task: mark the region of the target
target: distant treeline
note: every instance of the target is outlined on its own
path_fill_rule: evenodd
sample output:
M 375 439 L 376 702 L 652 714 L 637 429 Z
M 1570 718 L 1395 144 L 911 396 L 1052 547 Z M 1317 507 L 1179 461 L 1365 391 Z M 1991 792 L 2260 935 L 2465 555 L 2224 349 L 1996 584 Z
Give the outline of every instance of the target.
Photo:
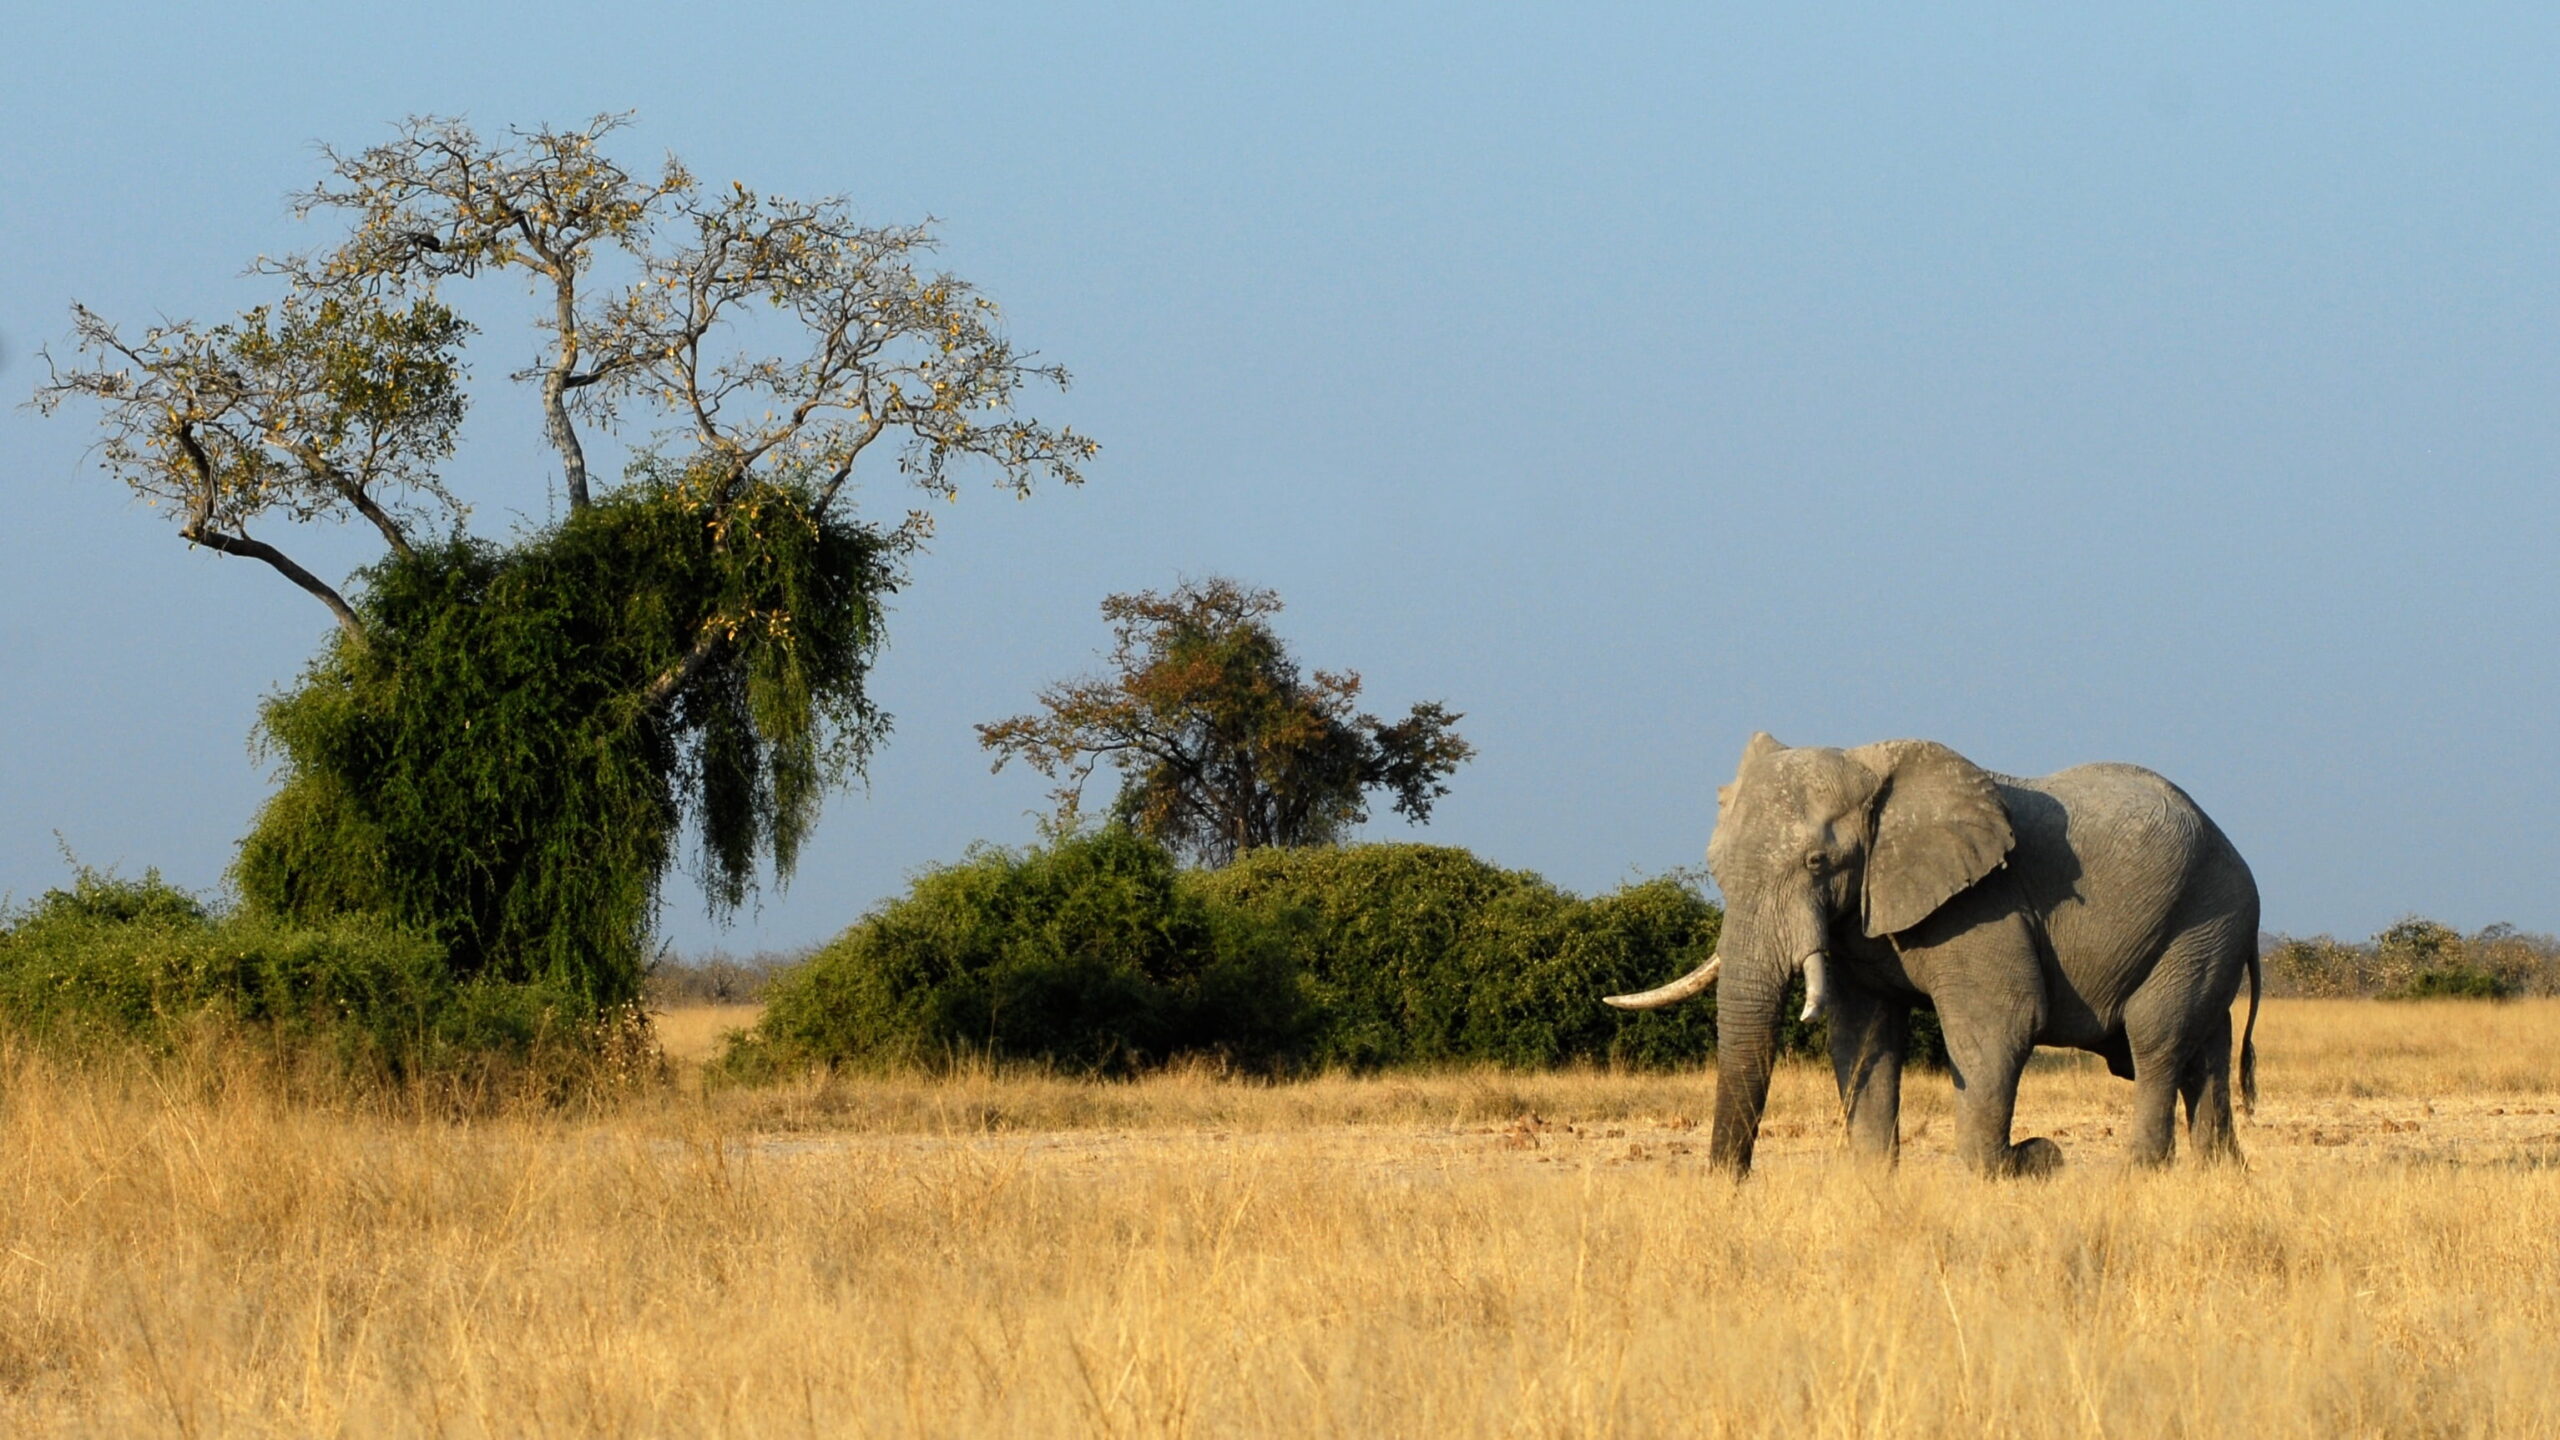
M 651 1008 L 760 1003 L 775 975 L 806 961 L 816 951 L 814 946 L 791 950 L 763 951 L 740 956 L 716 949 L 694 958 L 665 952 L 649 969 L 644 980 L 644 994 Z
M 2560 937 L 2523 931 L 2501 923 L 2467 935 L 2433 920 L 2412 916 L 2391 924 L 2366 942 L 2345 942 L 2324 934 L 2307 938 L 2272 935 L 2261 938 L 2270 993 L 2306 997 L 2370 997 L 2405 999 L 2445 996 L 2483 998 L 2560 995 Z

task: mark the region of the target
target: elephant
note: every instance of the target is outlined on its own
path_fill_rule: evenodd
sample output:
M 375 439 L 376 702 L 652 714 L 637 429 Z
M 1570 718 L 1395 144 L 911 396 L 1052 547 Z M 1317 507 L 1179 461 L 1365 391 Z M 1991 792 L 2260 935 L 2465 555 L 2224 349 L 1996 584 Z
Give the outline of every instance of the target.
M 1615 1007 L 1647 1010 L 1718 987 L 1718 1082 L 1710 1160 L 1739 1177 L 1750 1168 L 1791 979 L 1805 977 L 1804 1019 L 1823 1017 L 1852 1152 L 1890 1162 L 1898 1156 L 1900 1087 L 1914 1005 L 1935 1005 L 1958 1096 L 1957 1152 L 1970 1169 L 1991 1177 L 2047 1175 L 2062 1163 L 2061 1148 L 2042 1136 L 2010 1143 L 2017 1088 L 2029 1054 L 2038 1044 L 2092 1051 L 2137 1088 L 2129 1151 L 2137 1165 L 2165 1165 L 2174 1155 L 2174 1102 L 2184 1099 L 2191 1147 L 2204 1163 L 2239 1160 L 2231 1109 L 2231 1010 L 2244 972 L 2251 996 L 2239 1060 L 2242 1112 L 2254 1111 L 2259 899 L 2252 873 L 2230 841 L 2183 791 L 2154 772 L 2130 764 L 2088 764 L 2030 780 L 1987 772 L 1939 742 L 1900 739 L 1848 749 L 1785 746 L 1764 732 L 1749 741 L 1733 784 L 1722 787 L 1706 859 L 1728 907 L 1716 952 L 1692 973 L 1649 992 L 1605 997 Z

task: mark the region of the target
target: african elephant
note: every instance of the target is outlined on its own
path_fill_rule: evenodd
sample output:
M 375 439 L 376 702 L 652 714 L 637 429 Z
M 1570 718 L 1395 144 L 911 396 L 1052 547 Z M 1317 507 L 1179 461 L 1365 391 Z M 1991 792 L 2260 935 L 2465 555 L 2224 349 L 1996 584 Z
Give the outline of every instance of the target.
M 1711 1159 L 1737 1173 L 1748 1170 L 1769 1083 L 1785 991 L 1796 972 L 1806 977 L 1805 1018 L 1829 1015 L 1830 1049 L 1853 1151 L 1890 1160 L 1897 1151 L 1900 1082 L 1914 1003 L 1934 1002 L 1958 1092 L 1958 1152 L 1975 1171 L 1992 1176 L 2044 1174 L 2061 1164 L 2060 1148 L 2044 1137 L 2009 1143 L 2017 1088 L 2028 1055 L 2039 1044 L 2093 1051 L 2138 1088 L 2129 1150 L 2136 1163 L 2164 1164 L 2174 1152 L 2174 1101 L 2184 1098 L 2192 1146 L 2204 1161 L 2237 1160 L 2230 1099 L 2231 1007 L 2245 971 L 2251 1002 L 2239 1056 L 2242 1107 L 2254 1106 L 2259 897 L 2248 866 L 2212 821 L 2175 785 L 2139 766 L 2094 763 L 2033 780 L 1988 773 L 1940 743 L 1900 739 L 1851 749 L 1787 747 L 1761 732 L 1748 743 L 1735 782 L 1722 788 L 1707 860 L 1728 905 L 1719 951 L 1693 973 L 1650 992 L 1607 998 L 1619 1008 L 1652 1008 L 1686 998 L 1719 981 L 1719 1076 Z

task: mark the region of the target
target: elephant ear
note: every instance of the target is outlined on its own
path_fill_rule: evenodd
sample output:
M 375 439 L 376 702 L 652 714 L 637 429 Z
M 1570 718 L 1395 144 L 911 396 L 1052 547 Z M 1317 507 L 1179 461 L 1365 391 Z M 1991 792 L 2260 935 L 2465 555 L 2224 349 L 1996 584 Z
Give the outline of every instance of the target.
M 1851 750 L 1850 754 L 1882 781 L 1873 802 L 1873 839 L 1864 870 L 1865 933 L 1880 938 L 1907 930 L 2002 864 L 2016 838 L 1991 776 L 1947 747 L 1932 741 L 1888 741 Z

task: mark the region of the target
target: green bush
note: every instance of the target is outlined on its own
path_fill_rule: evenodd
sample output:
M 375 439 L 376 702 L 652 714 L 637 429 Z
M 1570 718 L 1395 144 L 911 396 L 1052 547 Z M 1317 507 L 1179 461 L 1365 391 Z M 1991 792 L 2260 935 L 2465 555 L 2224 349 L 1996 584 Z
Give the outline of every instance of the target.
M 1211 902 L 1281 942 L 1308 983 L 1322 1019 L 1309 1058 L 1316 1064 L 1358 1067 L 1480 1061 L 1527 1068 L 1577 1062 L 1661 1065 L 1691 1062 L 1713 1049 L 1713 997 L 1664 1010 L 1631 1014 L 1601 1005 L 1601 995 L 1646 988 L 1696 966 L 1714 945 L 1721 912 L 1676 878 L 1658 878 L 1585 902 L 1530 873 L 1497 867 L 1457 848 L 1411 844 L 1256 850 L 1223 870 L 1186 877 Z
M 2468 963 L 2454 962 L 2414 971 L 2406 981 L 2382 995 L 2387 999 L 2457 998 L 2505 1000 L 2515 993 L 2514 987 L 2496 974 Z
M 1030 1061 L 1086 1073 L 1126 1073 L 1184 1055 L 1214 1055 L 1251 1070 L 1284 1066 L 1302 1051 L 1310 1016 L 1307 996 L 1271 938 L 1218 914 L 1189 888 L 1164 849 L 1116 827 L 1022 852 L 983 848 L 961 863 L 926 872 L 904 898 L 887 903 L 769 987 L 764 1017 L 727 1057 L 725 1069 L 738 1078 L 805 1063 L 939 1066 L 964 1057 Z
M 541 987 L 455 980 L 438 945 L 361 917 L 302 927 L 258 914 L 224 914 L 152 873 L 132 881 L 81 869 L 69 889 L 51 890 L 0 926 L 0 1022 L 33 1039 L 77 1048 L 98 1043 L 163 1045 L 207 1022 L 243 1027 L 299 1051 L 320 1051 L 356 1069 L 398 1077 L 434 1072 L 487 1056 L 523 1056 L 586 1021 L 578 996 Z

